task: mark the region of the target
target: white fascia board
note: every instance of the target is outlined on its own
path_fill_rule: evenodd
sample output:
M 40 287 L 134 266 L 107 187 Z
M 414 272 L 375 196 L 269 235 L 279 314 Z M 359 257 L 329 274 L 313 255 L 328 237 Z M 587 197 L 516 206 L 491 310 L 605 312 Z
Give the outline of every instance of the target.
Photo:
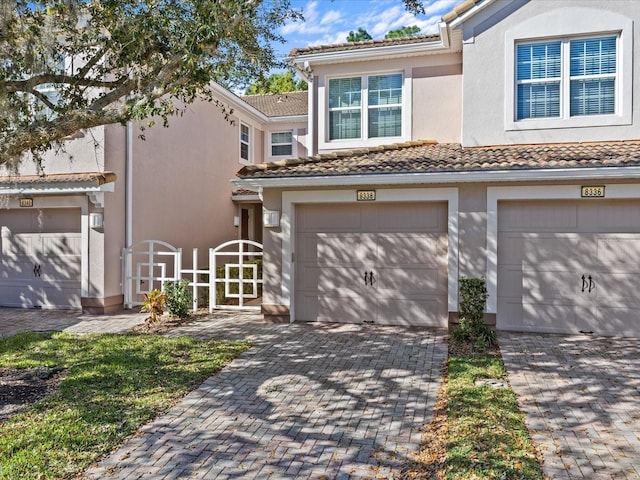
M 113 192 L 115 187 L 113 183 L 100 185 L 90 184 L 83 184 L 79 184 L 41 185 L 42 186 L 32 185 L 26 185 L 22 186 L 16 185 L 8 186 L 0 186 L 0 194 L 7 195 L 49 195 L 72 194 L 96 192 Z
M 288 116 L 268 117 L 267 123 L 271 124 L 290 123 L 307 123 L 308 119 L 308 115 L 296 115 L 294 116 Z
M 458 17 L 453 20 L 448 24 L 450 28 L 457 28 L 463 23 L 495 2 L 497 0 L 486 0 L 481 3 L 476 5 Z
M 292 65 L 299 71 L 305 71 L 305 61 L 310 65 L 332 64 L 350 62 L 380 60 L 391 57 L 403 57 L 414 56 L 437 53 L 447 53 L 449 50 L 449 43 L 448 38 L 441 33 L 441 38 L 438 42 L 431 41 L 409 44 L 381 46 L 352 50 L 347 50 L 332 52 L 305 54 L 287 59 L 288 63 Z
M 423 173 L 324 176 L 232 179 L 232 184 L 240 188 L 256 191 L 267 188 L 353 186 L 362 185 L 389 185 L 422 184 L 470 183 L 518 182 L 539 181 L 640 178 L 640 167 L 601 167 L 597 168 L 580 168 L 566 169 L 499 171 L 477 172 L 479 171 Z
M 235 107 L 240 109 L 255 122 L 267 123 L 269 121 L 269 117 L 268 117 L 258 110 L 244 101 L 237 95 L 214 82 L 212 82 L 211 86 L 217 97 L 221 97 L 221 99 L 232 104 Z

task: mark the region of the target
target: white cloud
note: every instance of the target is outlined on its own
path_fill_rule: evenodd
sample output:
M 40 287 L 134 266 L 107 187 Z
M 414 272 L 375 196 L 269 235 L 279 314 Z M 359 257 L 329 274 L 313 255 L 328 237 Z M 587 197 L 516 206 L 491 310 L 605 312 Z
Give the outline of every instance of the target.
M 344 23 L 341 21 L 342 17 L 342 13 L 339 11 L 335 10 L 331 10 L 324 15 L 320 21 L 320 24 L 325 25 L 327 24 Z

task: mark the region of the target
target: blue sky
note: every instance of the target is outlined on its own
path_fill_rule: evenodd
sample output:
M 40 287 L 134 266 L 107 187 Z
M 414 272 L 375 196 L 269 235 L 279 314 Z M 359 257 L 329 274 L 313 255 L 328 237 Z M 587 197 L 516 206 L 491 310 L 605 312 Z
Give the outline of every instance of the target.
M 416 25 L 421 28 L 421 34 L 437 33 L 437 25 L 443 15 L 451 10 L 461 0 L 424 0 L 426 15 L 415 16 L 406 11 L 402 0 L 292 0 L 292 7 L 303 11 L 305 22 L 290 23 L 281 28 L 280 32 L 288 42 L 284 45 L 276 46 L 278 55 L 281 59 L 293 48 L 313 45 L 341 43 L 345 42 L 349 31 L 362 27 L 375 39 L 383 38 L 388 31 L 399 27 Z

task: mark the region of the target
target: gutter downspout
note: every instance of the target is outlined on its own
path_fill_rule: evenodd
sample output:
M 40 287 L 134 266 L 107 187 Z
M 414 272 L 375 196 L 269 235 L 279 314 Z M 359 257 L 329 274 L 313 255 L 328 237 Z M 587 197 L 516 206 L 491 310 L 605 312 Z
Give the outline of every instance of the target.
M 132 245 L 133 229 L 132 199 L 133 181 L 133 168 L 132 164 L 133 158 L 133 126 L 131 121 L 128 121 L 126 125 L 125 154 L 125 247 L 127 248 Z
M 309 62 L 304 62 L 304 69 L 307 74 L 308 90 L 308 104 L 307 137 L 307 156 L 312 156 L 316 154 L 315 127 L 314 103 L 315 95 L 314 76 L 309 64 Z

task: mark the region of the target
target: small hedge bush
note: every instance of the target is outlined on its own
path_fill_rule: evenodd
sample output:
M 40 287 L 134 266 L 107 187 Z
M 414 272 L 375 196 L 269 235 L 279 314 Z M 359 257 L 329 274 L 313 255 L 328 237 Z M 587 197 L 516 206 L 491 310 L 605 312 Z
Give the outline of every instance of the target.
M 479 278 L 470 278 L 462 277 L 460 280 L 460 301 L 459 324 L 451 333 L 452 339 L 473 345 L 476 349 L 481 351 L 488 347 L 497 346 L 497 338 L 494 330 L 487 326 L 484 320 L 484 314 L 486 302 L 488 296 L 485 279 Z

